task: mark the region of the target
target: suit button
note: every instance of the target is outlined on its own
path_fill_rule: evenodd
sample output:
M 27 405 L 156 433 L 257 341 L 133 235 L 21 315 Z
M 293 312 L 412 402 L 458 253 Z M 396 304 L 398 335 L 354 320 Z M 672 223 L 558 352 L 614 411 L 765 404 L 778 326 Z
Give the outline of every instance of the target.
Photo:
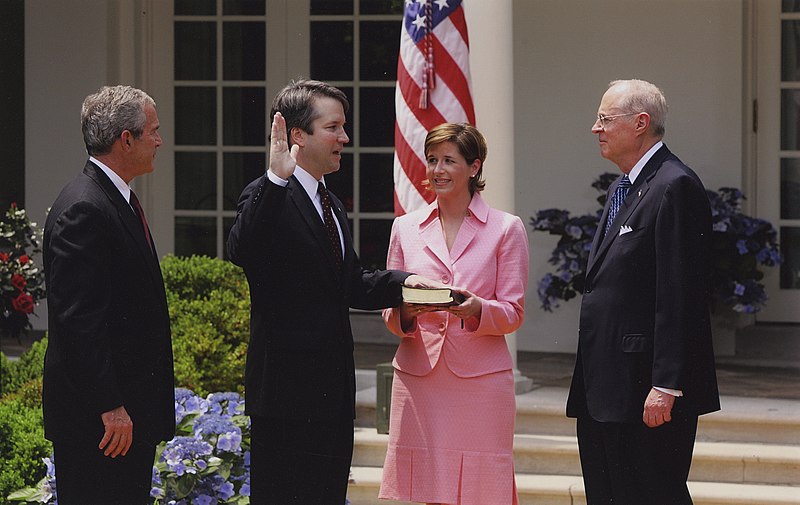
M 449 277 L 445 275 L 446 276 L 442 276 L 441 281 L 443 283 L 447 283 L 451 280 L 450 279 Z
M 585 294 L 589 294 L 593 291 L 592 290 L 591 286 L 587 286 L 585 290 Z
M 439 326 L 439 330 L 443 333 L 446 328 L 446 323 L 442 322 Z

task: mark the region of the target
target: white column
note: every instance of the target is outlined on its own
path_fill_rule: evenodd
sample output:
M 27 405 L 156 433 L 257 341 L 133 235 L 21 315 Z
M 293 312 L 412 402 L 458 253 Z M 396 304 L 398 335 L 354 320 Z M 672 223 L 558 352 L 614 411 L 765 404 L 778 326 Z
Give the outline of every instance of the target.
M 476 113 L 476 125 L 486 138 L 488 145 L 488 155 L 484 171 L 486 187 L 482 194 L 491 206 L 515 214 L 514 183 L 515 178 L 514 161 L 514 137 L 512 130 L 514 122 L 513 37 L 513 0 L 462 0 L 469 33 L 472 95 Z M 516 333 L 507 335 L 507 343 L 513 359 L 517 394 L 530 390 L 532 380 L 522 376 L 517 368 L 517 350 Z

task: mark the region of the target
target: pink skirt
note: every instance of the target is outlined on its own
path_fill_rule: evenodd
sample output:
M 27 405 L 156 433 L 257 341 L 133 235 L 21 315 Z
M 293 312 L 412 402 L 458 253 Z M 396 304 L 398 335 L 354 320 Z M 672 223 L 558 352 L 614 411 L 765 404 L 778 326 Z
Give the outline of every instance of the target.
M 509 370 L 472 378 L 462 378 L 453 374 L 444 362 L 446 358 L 442 356 L 430 374 L 420 377 L 394 370 L 390 416 L 390 438 L 384 466 L 379 498 L 404 501 L 458 505 L 518 505 L 518 500 L 515 483 L 513 457 L 513 439 L 516 408 L 513 372 Z

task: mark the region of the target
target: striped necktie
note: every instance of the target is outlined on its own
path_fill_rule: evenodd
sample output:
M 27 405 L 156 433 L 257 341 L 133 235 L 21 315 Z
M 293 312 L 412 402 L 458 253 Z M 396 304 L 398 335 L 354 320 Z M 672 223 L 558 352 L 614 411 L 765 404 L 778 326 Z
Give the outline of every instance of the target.
M 620 208 L 626 197 L 628 191 L 632 184 L 627 174 L 624 174 L 612 197 L 607 220 L 605 226 L 604 234 L 607 235 Z

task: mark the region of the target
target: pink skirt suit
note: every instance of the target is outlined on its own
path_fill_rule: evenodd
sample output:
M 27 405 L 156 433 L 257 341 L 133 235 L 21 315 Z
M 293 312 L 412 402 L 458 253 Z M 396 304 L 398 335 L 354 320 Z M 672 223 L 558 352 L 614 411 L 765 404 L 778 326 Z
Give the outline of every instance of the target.
M 401 331 L 399 311 L 390 308 L 383 312 L 388 329 L 402 338 L 393 362 L 395 370 L 392 392 L 389 442 L 379 497 L 384 499 L 458 505 L 510 505 L 518 503 L 514 477 L 513 450 L 514 423 L 516 410 L 512 361 L 503 335 L 514 331 L 522 324 L 528 272 L 528 241 L 524 226 L 518 217 L 491 208 L 476 194 L 451 250 L 447 250 L 435 202 L 425 209 L 397 218 L 393 225 L 387 267 L 409 271 L 455 286 L 466 288 L 483 299 L 481 318 L 466 319 L 462 330 L 461 320 L 444 311 L 422 314 L 408 333 Z

